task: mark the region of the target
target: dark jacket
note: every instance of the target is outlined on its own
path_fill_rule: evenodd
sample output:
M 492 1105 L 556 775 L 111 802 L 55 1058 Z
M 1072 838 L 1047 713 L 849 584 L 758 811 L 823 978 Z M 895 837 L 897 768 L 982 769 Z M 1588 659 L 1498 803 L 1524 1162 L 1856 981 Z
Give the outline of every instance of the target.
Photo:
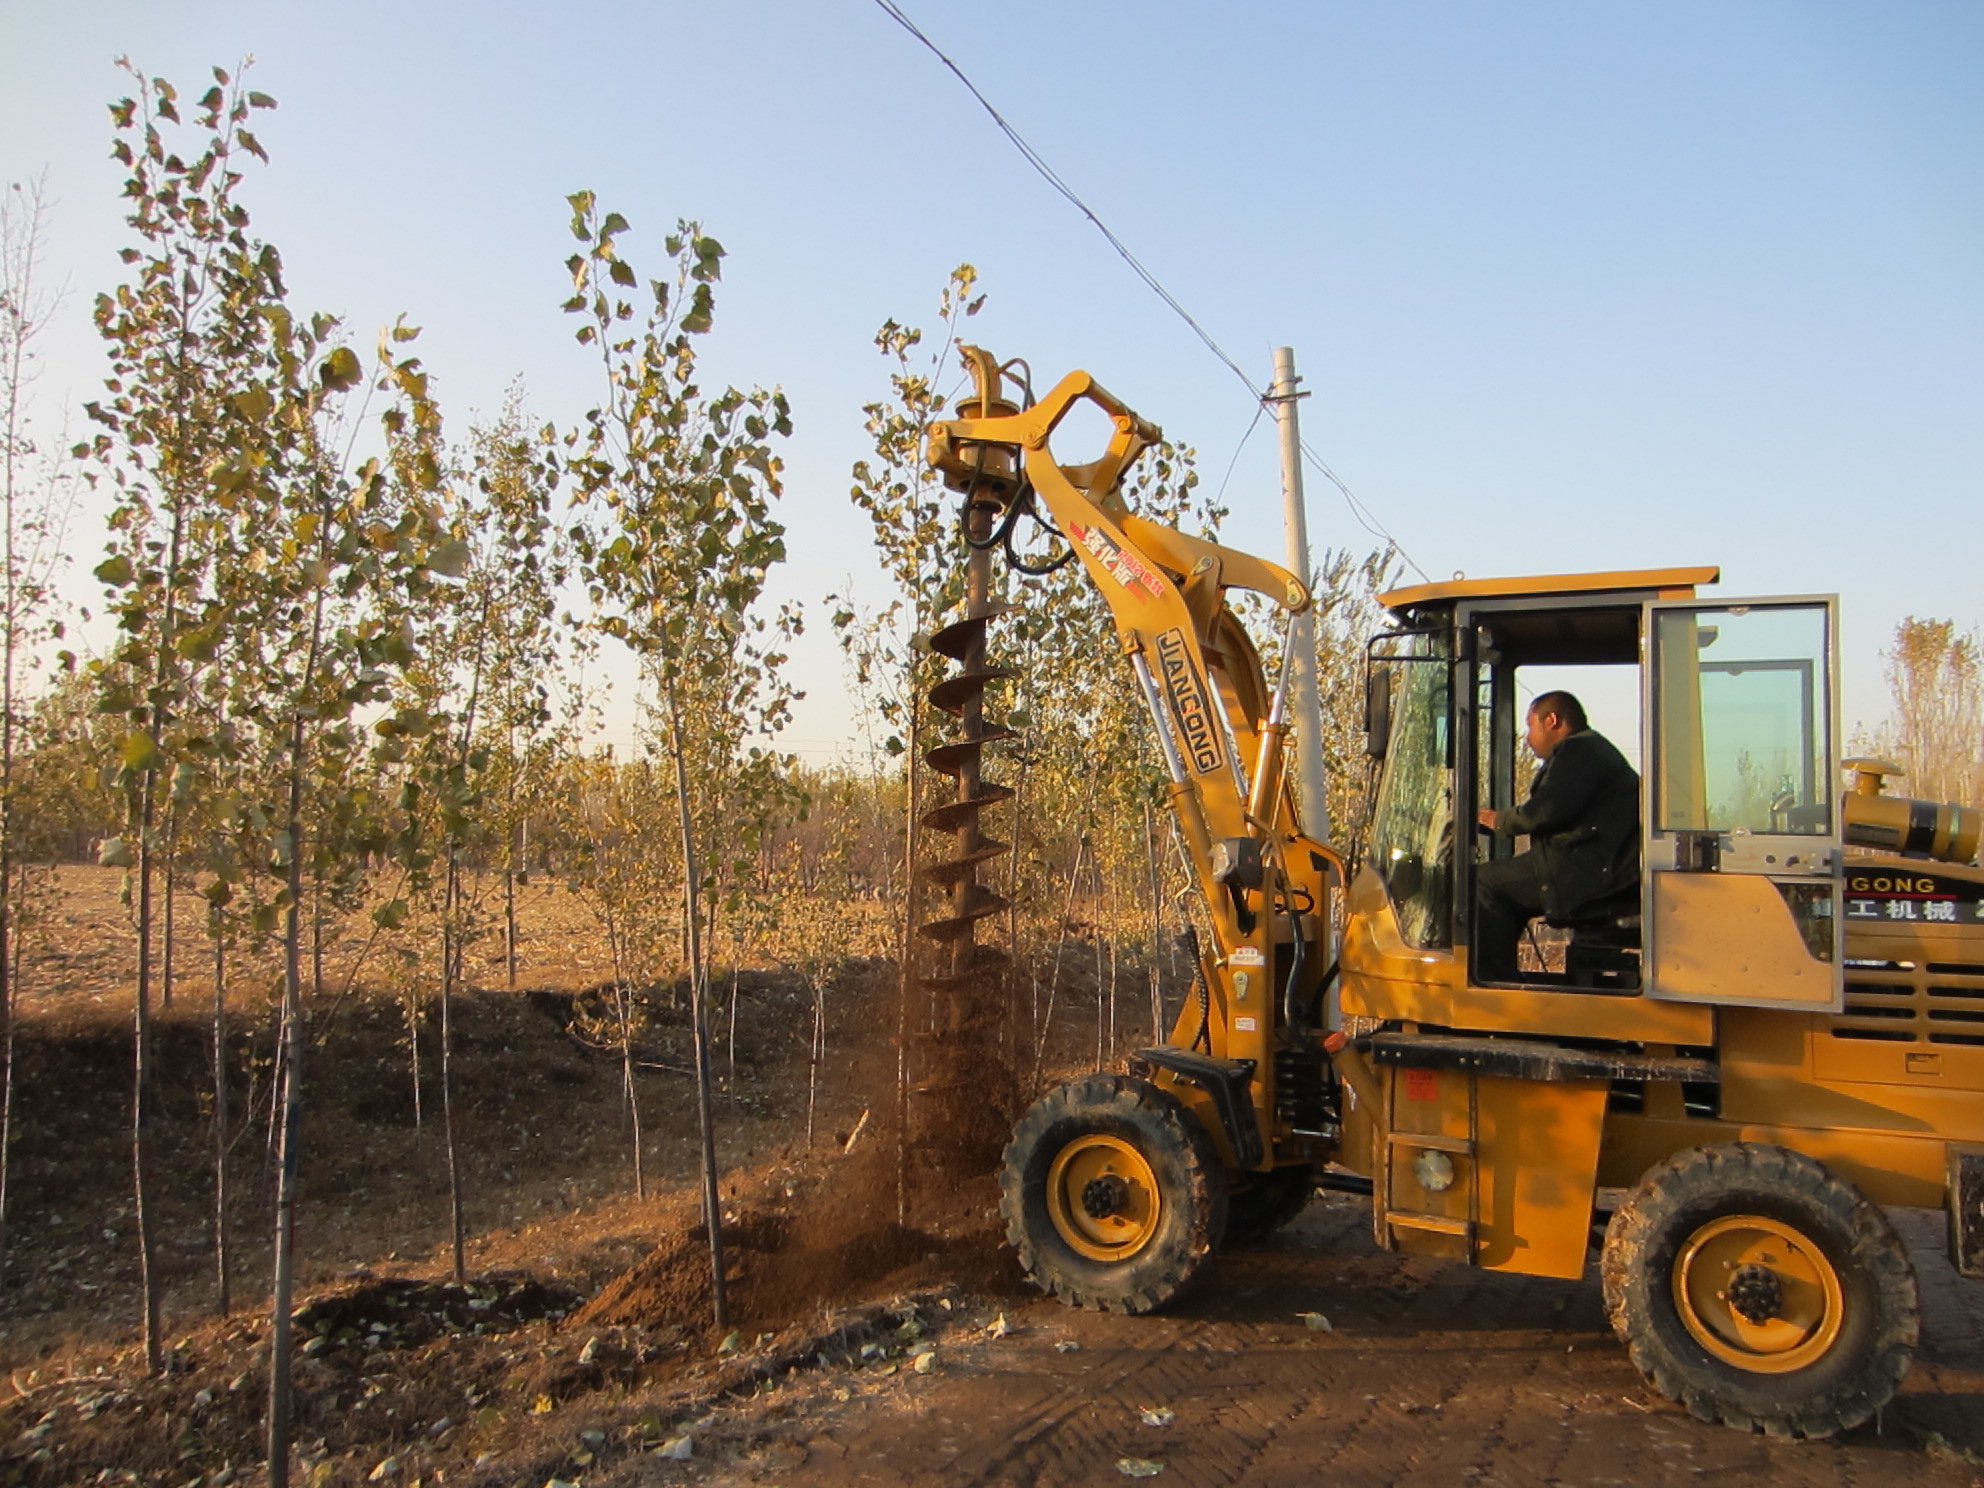
M 1498 812 L 1496 826 L 1501 833 L 1528 834 L 1540 869 L 1544 914 L 1552 920 L 1575 917 L 1583 908 L 1635 885 L 1639 875 L 1640 795 L 1639 776 L 1612 743 L 1589 728 L 1560 741 L 1535 778 L 1527 802 Z

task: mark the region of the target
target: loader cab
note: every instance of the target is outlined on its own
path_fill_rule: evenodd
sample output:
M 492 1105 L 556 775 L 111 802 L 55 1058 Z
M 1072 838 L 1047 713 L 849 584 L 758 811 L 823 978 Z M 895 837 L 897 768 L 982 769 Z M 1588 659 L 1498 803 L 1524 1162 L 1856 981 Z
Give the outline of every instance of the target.
M 1391 923 L 1377 936 L 1346 940 L 1346 1009 L 1386 999 L 1351 987 L 1361 968 L 1447 988 L 1821 1009 L 1840 1005 L 1840 893 L 1834 601 L 1822 597 L 1716 602 L 1695 597 L 1715 569 L 1421 585 L 1383 597 L 1397 624 L 1371 644 L 1373 751 L 1383 763 L 1364 855 Z M 1518 871 L 1554 860 L 1579 829 L 1543 843 L 1480 828 L 1478 813 L 1522 804 L 1540 766 L 1524 739 L 1531 702 L 1559 689 L 1579 698 L 1591 722 L 1637 772 L 1638 865 L 1629 845 L 1605 889 L 1537 915 L 1520 941 L 1515 964 L 1482 952 L 1487 935 L 1478 884 L 1484 865 L 1531 852 Z M 1631 798 L 1633 780 L 1615 773 L 1613 787 Z

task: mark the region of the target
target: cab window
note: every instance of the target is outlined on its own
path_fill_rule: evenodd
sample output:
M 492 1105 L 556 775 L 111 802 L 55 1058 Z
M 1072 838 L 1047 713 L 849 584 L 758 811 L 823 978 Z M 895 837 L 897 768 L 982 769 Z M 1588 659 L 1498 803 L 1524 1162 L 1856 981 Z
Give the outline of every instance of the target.
M 1421 948 L 1450 946 L 1453 860 L 1453 727 L 1450 648 L 1446 632 L 1388 638 L 1388 658 L 1375 659 L 1393 678 L 1392 730 L 1371 830 L 1371 861 L 1386 884 L 1403 938 Z

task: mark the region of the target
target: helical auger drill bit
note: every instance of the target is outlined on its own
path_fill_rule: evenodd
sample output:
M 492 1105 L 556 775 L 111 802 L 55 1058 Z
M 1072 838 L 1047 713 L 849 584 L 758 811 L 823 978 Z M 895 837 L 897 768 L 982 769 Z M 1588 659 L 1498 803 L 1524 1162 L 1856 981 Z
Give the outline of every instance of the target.
M 981 875 L 1012 847 L 986 833 L 982 813 L 1013 798 L 1013 789 L 984 778 L 985 746 L 1016 737 L 1014 731 L 985 713 L 987 684 L 1017 675 L 987 661 L 987 628 L 1010 608 L 991 603 L 989 538 L 1015 482 L 1011 453 L 995 449 L 979 456 L 983 468 L 964 484 L 964 527 L 971 540 L 965 616 L 930 636 L 931 649 L 959 666 L 933 688 L 928 698 L 935 709 L 957 721 L 955 734 L 925 754 L 932 769 L 956 783 L 955 799 L 922 815 L 925 829 L 956 838 L 952 856 L 921 867 L 923 877 L 949 895 L 948 913 L 918 927 L 929 948 L 919 980 L 930 996 L 931 1010 L 912 1089 L 929 1099 L 916 1120 L 925 1160 L 960 1177 L 995 1158 L 1004 1123 L 996 1111 L 1006 1098 L 999 1045 L 1007 1012 L 1004 973 L 1012 959 L 1004 949 L 978 940 L 981 924 L 1006 912 L 1011 902 Z M 999 399 L 1000 372 L 985 352 L 964 348 L 978 378 L 978 396 L 958 405 L 962 417 L 1012 412 L 1014 406 Z M 980 1153 L 987 1136 L 996 1144 Z
M 956 781 L 956 799 L 925 814 L 924 827 L 956 836 L 956 854 L 922 869 L 926 878 L 951 894 L 950 914 L 922 925 L 921 934 L 948 950 L 948 964 L 925 976 L 924 983 L 957 1011 L 968 1012 L 956 994 L 982 986 L 1010 963 L 1007 952 L 976 940 L 978 922 L 1005 912 L 1010 902 L 979 877 L 981 866 L 1009 852 L 1010 845 L 986 835 L 981 818 L 985 809 L 1012 799 L 1013 789 L 984 779 L 982 753 L 987 744 L 1016 737 L 1014 731 L 986 717 L 982 700 L 987 683 L 1015 676 L 1010 669 L 986 664 L 987 629 L 1006 608 L 995 607 L 942 628 L 931 636 L 932 650 L 961 664 L 959 670 L 932 688 L 930 702 L 959 721 L 960 737 L 929 749 L 925 757 L 934 770 Z

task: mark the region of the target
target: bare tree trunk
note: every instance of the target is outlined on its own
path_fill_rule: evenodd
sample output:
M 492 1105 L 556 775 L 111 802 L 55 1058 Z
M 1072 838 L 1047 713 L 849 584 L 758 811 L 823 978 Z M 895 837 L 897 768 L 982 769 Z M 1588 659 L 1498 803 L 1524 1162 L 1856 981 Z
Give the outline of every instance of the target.
M 163 1009 L 171 1009 L 174 1000 L 176 933 L 176 899 L 178 814 L 176 806 L 168 805 L 165 836 L 164 897 L 162 920 L 162 943 L 159 967 L 160 991 L 160 1004 Z
M 1149 955 L 1150 1010 L 1153 1045 L 1163 1044 L 1164 1036 L 1162 1025 L 1162 991 L 1160 961 L 1160 946 L 1162 938 L 1162 904 L 1160 863 L 1157 852 L 1153 810 L 1147 801 L 1144 807 L 1144 836 L 1149 879 L 1151 926 Z
M 1025 856 L 1025 810 L 1031 803 L 1027 790 L 1030 758 L 1023 748 L 1019 753 L 1019 768 L 1011 806 L 1013 848 L 1007 870 L 1008 938 L 1015 960 L 1024 954 L 1021 932 L 1021 866 Z M 1020 1008 L 1017 998 L 1009 996 L 1007 1014 L 1002 1029 L 1002 1056 L 1008 1068 L 1017 1071 L 1022 1063 L 1021 1049 Z M 1030 1017 L 1037 1017 L 1038 973 L 1031 976 Z
M 702 1157 L 703 1201 L 711 1257 L 713 1318 L 718 1330 L 729 1326 L 712 1102 L 707 1011 L 707 980 L 702 941 L 700 876 L 678 704 L 671 683 L 667 696 L 683 857 L 685 910 L 690 946 L 691 1003 L 697 1085 L 699 1131 Z
M 1039 1089 L 1052 1032 L 1052 1024 L 1060 983 L 1063 957 L 1082 866 L 1088 844 L 1086 836 L 1077 839 L 1077 851 L 1070 873 L 1063 915 L 1056 931 L 1055 946 L 1045 1011 L 1037 1030 L 1034 1063 L 1030 1093 Z
M 1099 852 L 1092 854 L 1097 880 L 1091 920 L 1095 941 L 1096 1052 L 1095 1067 L 1099 1071 L 1106 1066 L 1105 1040 L 1105 1000 L 1109 999 L 1108 1011 L 1113 1016 L 1113 997 L 1105 985 L 1105 956 L 1106 881 Z
M 152 1127 L 155 1076 L 151 1016 L 151 991 L 154 870 L 151 845 L 156 771 L 149 771 L 142 788 L 138 858 L 139 890 L 137 968 L 134 1008 L 134 1069 L 132 1119 L 132 1144 L 135 1220 L 139 1244 L 144 1351 L 148 1373 L 159 1374 L 163 1368 L 160 1295 L 153 1226 L 154 1135 Z
M 15 1089 L 15 1001 L 17 987 L 15 941 L 13 918 L 13 876 L 4 845 L 0 845 L 0 1294 L 4 1294 L 8 1248 L 8 1200 L 11 1184 L 11 1145 Z
M 281 1028 L 285 1057 L 279 1100 L 281 1117 L 277 1175 L 268 1425 L 268 1471 L 270 1488 L 288 1488 L 292 1400 L 292 1314 L 295 1278 L 295 1218 L 301 1108 L 301 1064 L 304 1045 L 302 1007 L 302 814 L 304 726 L 299 716 L 292 734 L 287 828 L 290 845 L 288 872 L 289 900 L 285 914 Z
M 611 962 L 615 1012 L 621 1054 L 623 1102 L 629 1124 L 635 1192 L 637 1198 L 645 1198 L 643 1134 L 633 1052 L 633 1013 L 631 985 L 626 972 L 626 957 L 616 918 L 609 903 L 603 906 Z
M 916 1005 L 915 936 L 918 908 L 919 803 L 918 799 L 922 697 L 912 688 L 909 704 L 909 747 L 905 753 L 906 769 L 903 876 L 903 917 L 900 947 L 900 973 L 897 1042 L 896 1100 L 896 1154 L 897 1224 L 906 1227 L 909 1221 L 909 1141 L 910 1043 Z
M 214 1088 L 213 1143 L 213 1236 L 217 1309 L 223 1318 L 231 1313 L 231 1272 L 229 1246 L 227 1159 L 229 1144 L 228 1088 L 225 1003 L 226 969 L 225 934 L 218 931 L 214 938 L 214 987 L 212 1013 L 212 1057 Z
M 321 874 L 313 874 L 311 899 L 312 903 L 312 977 L 311 982 L 313 995 L 321 996 L 324 988 L 323 962 L 324 948 L 323 943 L 324 921 Z
M 645 1169 L 644 1136 L 636 1076 L 636 1066 L 633 1047 L 633 993 L 631 985 L 622 977 L 616 977 L 616 1000 L 618 1011 L 622 1064 L 623 1098 L 629 1121 L 636 1199 L 645 1199 Z
M 465 1281 L 465 1231 L 463 1190 L 457 1127 L 452 1086 L 452 1035 L 451 1004 L 459 970 L 460 940 L 457 918 L 460 901 L 460 875 L 457 849 L 450 846 L 445 887 L 440 1018 L 440 1074 L 444 1135 L 449 1179 L 454 1281 L 459 1284 Z
M 1107 950 L 1108 980 L 1108 1055 L 1113 1061 L 1118 1045 L 1117 1004 L 1118 982 L 1118 931 L 1117 916 L 1121 911 L 1120 895 L 1111 887 L 1106 902 L 1110 911 Z
M 516 987 L 518 970 L 516 892 L 518 848 L 517 840 L 524 827 L 519 823 L 510 832 L 506 846 L 507 862 L 504 887 L 506 986 L 513 991 Z
M 809 1052 L 806 1149 L 810 1152 L 813 1146 L 819 1077 L 824 1054 L 825 990 L 820 977 L 809 978 L 813 995 L 813 1024 Z
M 733 965 L 728 1011 L 727 1054 L 729 1089 L 734 1103 L 736 1096 L 736 1034 L 739 993 L 739 969 Z
M 264 1136 L 263 1189 L 272 1195 L 275 1189 L 281 1136 L 281 1097 L 288 1059 L 288 1048 L 285 1038 L 283 1007 L 280 996 L 270 1007 L 270 1039 L 273 1052 L 268 1114 Z
M 407 1017 L 409 1041 L 410 1074 L 412 1089 L 413 1123 L 416 1130 L 422 1129 L 424 1124 L 423 1079 L 420 1045 L 420 1007 L 418 983 L 408 990 Z
M 4 1291 L 8 1243 L 8 1205 L 15 1082 L 15 882 L 14 783 L 17 663 L 22 615 L 19 590 L 21 567 L 17 523 L 20 499 L 17 462 L 27 449 L 24 429 L 29 339 L 39 328 L 42 308 L 32 290 L 38 260 L 44 181 L 35 181 L 25 193 L 25 224 L 12 217 L 10 206 L 0 208 L 0 297 L 11 316 L 0 365 L 0 516 L 4 517 L 4 570 L 4 610 L 0 610 L 0 1291 Z
M 272 1125 L 277 1104 L 281 1111 L 272 1265 L 271 1347 L 267 1439 L 268 1488 L 289 1488 L 292 1429 L 293 1306 L 295 1283 L 295 1217 L 300 1156 L 301 1081 L 304 1038 L 302 995 L 302 931 L 305 771 L 308 736 L 301 699 L 309 696 L 321 654 L 324 602 L 320 588 L 313 615 L 309 646 L 298 693 L 299 704 L 291 728 L 286 826 L 289 850 L 286 879 L 288 891 L 283 938 L 284 970 L 281 999 L 282 1083 L 272 1095 Z

